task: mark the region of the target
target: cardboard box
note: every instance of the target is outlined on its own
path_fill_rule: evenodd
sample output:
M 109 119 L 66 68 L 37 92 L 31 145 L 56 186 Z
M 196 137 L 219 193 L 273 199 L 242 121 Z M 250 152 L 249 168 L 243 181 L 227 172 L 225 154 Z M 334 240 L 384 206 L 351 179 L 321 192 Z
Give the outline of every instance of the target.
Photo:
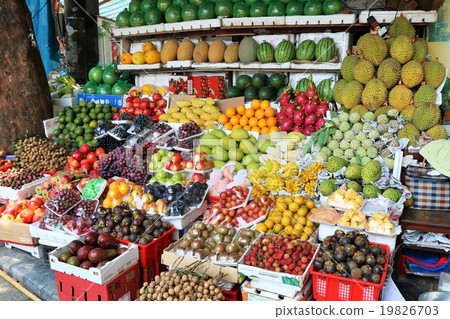
M 38 242 L 37 238 L 33 238 L 30 233 L 29 226 L 31 225 L 22 223 L 0 220 L 0 241 L 16 244 L 23 245 L 31 246 L 35 246 Z
M 231 107 L 236 107 L 239 105 L 243 105 L 245 104 L 245 100 L 244 96 L 239 97 L 231 98 L 219 100 L 216 101 L 216 106 L 220 109 L 222 113 L 225 113 L 228 108 Z
M 290 297 L 280 294 L 276 292 L 265 290 L 258 288 L 253 285 L 254 281 L 246 281 L 242 284 L 241 288 L 242 292 L 242 297 L 243 301 L 308 301 L 310 296 L 312 295 L 312 281 L 310 278 L 305 285 L 303 290 Z
M 190 257 L 184 256 L 184 257 L 177 255 L 171 251 L 175 243 L 165 249 L 162 256 L 162 264 L 172 267 L 180 268 L 187 267 L 195 265 L 195 270 L 201 273 L 204 273 L 212 277 L 220 277 L 222 280 L 233 283 L 238 283 L 240 282 L 237 268 L 231 267 L 225 267 L 217 265 L 209 261 L 203 261 Z
M 209 77 L 208 78 L 208 86 L 209 92 L 208 96 L 214 99 L 224 99 L 225 97 L 225 86 L 226 88 L 225 81 L 225 77 L 223 76 L 211 76 Z
M 189 93 L 190 81 L 192 84 L 192 94 L 196 96 L 198 98 L 205 98 L 209 96 L 208 80 L 208 76 L 189 76 L 188 79 L 188 91 Z

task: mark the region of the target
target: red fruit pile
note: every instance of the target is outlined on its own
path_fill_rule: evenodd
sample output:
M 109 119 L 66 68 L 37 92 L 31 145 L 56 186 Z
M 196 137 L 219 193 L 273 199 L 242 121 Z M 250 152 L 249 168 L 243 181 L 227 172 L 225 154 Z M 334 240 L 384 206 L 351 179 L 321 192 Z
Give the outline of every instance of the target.
M 220 208 L 233 208 L 235 207 L 243 204 L 248 196 L 249 192 L 249 190 L 247 187 L 235 186 L 229 189 L 228 189 L 220 194 L 220 201 L 219 199 Z
M 166 112 L 163 110 L 167 105 L 167 100 L 163 98 L 161 94 L 157 93 L 154 93 L 151 99 L 147 97 L 141 98 L 137 96 L 135 97 L 130 96 L 126 100 L 125 104 L 123 108 L 119 109 L 119 112 L 113 115 L 113 120 L 117 120 L 120 114 L 125 112 L 133 116 L 141 114 L 145 115 L 151 118 L 155 123 L 158 122 L 158 117 Z
M 274 207 L 276 202 L 266 196 L 260 196 L 251 201 L 249 204 L 244 207 L 236 209 L 221 208 L 221 202 L 216 203 L 213 207 L 205 212 L 204 218 L 204 222 L 215 225 L 223 225 L 229 227 L 242 227 L 265 215 L 270 209 Z
M 35 195 L 29 200 L 21 199 L 9 202 L 4 206 L 0 207 L 0 220 L 3 220 L 17 222 L 30 224 L 39 221 L 45 213 L 44 199 L 39 196 Z
M 321 128 L 326 121 L 325 119 L 326 113 L 329 109 L 328 105 L 328 101 L 322 101 L 319 99 L 317 91 L 310 76 L 310 83 L 305 93 L 297 92 L 293 98 L 286 90 L 280 97 L 280 105 L 281 109 L 277 116 L 277 120 L 280 125 L 280 130 L 287 132 L 293 131 L 300 132 L 308 136 Z
M 294 275 L 302 275 L 307 268 L 315 252 L 316 247 L 311 245 L 309 242 L 296 239 L 295 235 L 291 235 L 287 237 L 281 236 L 283 235 L 273 236 L 263 235 L 260 240 L 252 245 L 249 251 L 244 257 L 244 264 L 272 271 L 286 273 Z
M 102 156 L 106 155 L 104 148 L 98 148 L 95 152 L 91 151 L 90 146 L 86 144 L 82 144 L 79 151 L 74 151 L 70 157 L 68 157 L 68 164 L 64 170 L 71 169 L 84 169 L 88 174 L 92 173 L 98 174 L 100 173 L 97 166 L 99 161 Z

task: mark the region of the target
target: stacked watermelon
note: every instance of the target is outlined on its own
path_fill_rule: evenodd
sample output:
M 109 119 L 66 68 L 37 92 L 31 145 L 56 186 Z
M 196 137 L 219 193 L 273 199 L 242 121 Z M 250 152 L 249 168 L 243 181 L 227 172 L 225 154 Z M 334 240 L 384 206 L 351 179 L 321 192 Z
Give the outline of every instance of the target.
M 309 61 L 328 62 L 336 57 L 337 51 L 335 43 L 333 39 L 328 37 L 320 39 L 317 44 L 312 40 L 305 40 L 299 44 L 296 53 L 296 59 L 302 61 Z
M 236 85 L 228 87 L 226 90 L 226 97 L 230 98 L 243 95 L 248 102 L 255 99 L 264 100 L 275 100 L 285 90 L 288 83 L 288 78 L 286 74 L 278 72 L 272 73 L 269 77 L 267 74 L 258 72 L 251 76 L 244 74 L 238 76 L 236 80 Z

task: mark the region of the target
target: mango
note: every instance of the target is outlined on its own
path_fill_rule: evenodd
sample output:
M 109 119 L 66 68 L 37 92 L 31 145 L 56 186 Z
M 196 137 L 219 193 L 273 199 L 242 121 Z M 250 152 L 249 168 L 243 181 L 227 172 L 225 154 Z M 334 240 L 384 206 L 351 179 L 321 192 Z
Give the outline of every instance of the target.
M 178 112 L 174 113 L 172 113 L 172 117 L 175 119 L 186 119 L 186 118 L 185 114 Z
M 177 112 L 179 112 L 181 108 L 177 106 L 173 106 L 169 108 L 168 107 L 167 113 L 169 114 Z
M 240 142 L 240 141 L 244 139 L 248 139 L 249 137 L 249 135 L 247 131 L 242 128 L 234 128 L 229 136 L 233 139 Z

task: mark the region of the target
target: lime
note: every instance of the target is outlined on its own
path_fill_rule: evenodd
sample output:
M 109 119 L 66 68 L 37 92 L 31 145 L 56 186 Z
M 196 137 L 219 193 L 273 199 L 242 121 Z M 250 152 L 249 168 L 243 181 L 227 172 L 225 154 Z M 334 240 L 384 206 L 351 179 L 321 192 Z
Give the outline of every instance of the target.
M 74 119 L 74 117 L 72 116 L 66 115 L 65 117 L 65 121 L 68 123 L 72 123 Z
M 57 129 L 62 130 L 64 130 L 65 126 L 64 124 L 59 124 L 57 128 Z
M 61 110 L 57 112 L 57 116 L 59 117 L 65 114 L 64 113 L 64 112 L 65 111 Z
M 59 139 L 57 140 L 61 140 L 60 141 L 64 139 L 64 134 L 60 133 L 62 134 L 59 134 L 57 138 Z
M 65 106 L 63 110 L 65 113 L 66 114 L 70 111 L 72 111 L 72 108 L 69 106 Z
M 88 145 L 92 148 L 94 147 L 93 142 L 95 140 L 91 140 L 93 141 L 89 141 L 85 143 Z
M 97 116 L 97 120 L 103 120 L 105 117 L 104 113 L 98 113 Z
M 67 111 L 66 111 L 65 115 L 67 116 L 74 117 L 75 115 L 75 114 L 72 108 L 71 108 Z
M 95 119 L 93 120 L 97 119 L 97 114 L 92 112 L 88 115 L 92 118 L 90 119 Z
M 102 109 L 102 113 L 106 113 L 110 112 L 111 108 L 110 107 L 105 105 Z
M 88 108 L 86 107 L 82 107 L 81 109 L 81 113 L 87 114 L 88 112 Z
M 91 101 L 92 102 L 87 103 L 87 105 L 86 105 L 88 109 L 91 109 L 95 107 L 95 103 Z
M 82 141 L 83 140 L 83 136 L 77 136 L 75 140 L 77 142 Z
M 81 99 L 78 104 L 82 107 L 87 105 L 87 102 L 86 101 Z
M 75 105 L 73 108 L 73 112 L 76 113 L 80 113 L 81 111 L 81 107 L 79 105 Z
M 86 143 L 82 140 L 80 142 L 79 140 L 77 147 L 80 148 L 81 146 L 82 145 Z
M 76 124 L 78 126 L 83 124 L 82 118 L 77 118 L 74 120 L 74 124 Z
M 77 127 L 74 123 L 73 125 L 70 126 L 69 131 L 73 133 L 73 131 L 74 133 Z
M 61 124 L 65 124 L 66 123 L 65 116 L 59 116 L 58 118 L 58 122 Z
M 84 130 L 85 135 L 86 134 L 92 134 L 94 133 L 94 129 L 90 127 L 86 128 Z
M 100 106 L 97 105 L 95 108 L 95 113 L 98 114 L 102 112 L 102 108 L 104 107 Z
M 77 127 L 74 131 L 74 133 L 78 136 L 82 136 L 84 134 L 84 130 L 83 127 Z
M 97 127 L 97 122 L 96 121 L 92 121 L 89 123 L 89 127 L 93 128 L 93 129 Z
M 98 141 L 96 139 L 92 139 L 94 140 L 87 142 L 92 144 L 88 144 L 92 147 L 96 147 L 98 143 Z
M 96 106 L 94 107 L 102 107 L 104 106 L 100 103 L 98 103 L 94 105 Z
M 53 133 L 54 136 L 58 135 L 62 133 L 62 130 L 58 128 L 54 130 Z
M 83 118 L 83 123 L 85 123 L 85 124 L 90 122 L 91 121 L 91 117 L 89 115 L 85 115 Z
M 69 133 L 69 129 L 68 128 L 64 128 L 62 132 L 64 134 L 68 134 Z
M 77 137 L 75 133 L 73 132 L 70 133 L 70 138 L 73 140 Z
M 89 123 L 85 123 L 84 125 L 83 123 L 83 127 L 86 131 L 86 129 L 90 128 L 89 125 Z
M 112 107 L 111 110 L 112 113 L 117 113 L 118 112 L 118 108 L 116 107 Z
M 75 119 L 78 118 L 82 118 L 83 117 L 83 113 L 76 113 L 75 115 Z
M 70 139 L 70 133 L 66 133 L 68 134 L 65 134 L 64 138 L 67 140 Z
M 106 113 L 104 119 L 107 120 L 112 120 L 112 113 Z
M 88 142 L 93 140 L 93 135 L 91 134 L 85 134 L 84 136 L 84 140 Z

